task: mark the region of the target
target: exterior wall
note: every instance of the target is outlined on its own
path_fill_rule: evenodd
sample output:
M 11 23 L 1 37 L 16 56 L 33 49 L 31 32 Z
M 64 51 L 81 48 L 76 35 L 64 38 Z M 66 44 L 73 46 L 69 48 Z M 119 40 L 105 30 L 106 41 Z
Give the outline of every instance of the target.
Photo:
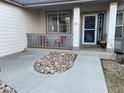
M 39 15 L 40 16 L 39 21 L 40 19 L 40 29 L 41 29 L 40 33 L 42 34 L 46 34 L 47 32 L 47 12 L 55 12 L 64 11 L 68 11 L 72 12 L 73 11 L 73 7 L 71 6 L 65 7 L 67 6 L 63 7 L 64 6 L 59 6 L 59 8 L 56 6 L 51 6 L 53 7 L 49 6 L 47 8 L 46 6 L 43 10 L 42 8 L 40 9 L 39 10 L 38 16 Z M 71 23 L 71 32 L 73 28 L 72 26 L 73 24 L 73 19 L 71 15 L 71 20 L 72 18 Z M 34 32 L 35 34 L 35 31 Z
M 71 6 L 64 6 L 66 7 L 60 6 L 50 6 L 39 9 L 39 13 L 37 14 L 41 17 L 39 18 L 38 16 L 37 19 L 38 17 L 40 21 L 39 25 L 40 24 L 41 25 L 37 28 L 39 29 L 40 29 L 40 30 L 36 32 L 35 30 L 29 32 L 33 33 L 37 33 L 46 34 L 47 32 L 47 21 L 46 17 L 47 18 L 46 14 L 47 12 L 56 11 L 56 12 L 59 11 L 70 11 L 72 12 L 71 31 L 73 34 L 73 15 L 74 17 L 73 12 L 74 5 L 69 5 Z M 99 13 L 104 13 L 105 15 L 104 28 L 102 29 L 104 29 L 103 33 L 104 35 L 102 36 L 106 36 L 107 31 L 106 30 L 106 24 L 107 18 L 106 13 L 109 8 L 109 3 L 88 3 L 80 5 L 80 10 L 81 14 L 80 21 L 81 19 L 80 30 L 81 28 L 80 33 L 81 33 L 80 36 L 81 34 L 80 39 L 80 45 L 82 45 L 82 23 L 83 25 L 82 21 L 82 18 L 83 14 Z
M 39 10 L 40 23 L 40 28 L 39 26 L 40 30 L 39 32 L 42 34 L 46 34 L 47 30 L 46 27 L 47 29 L 46 25 L 47 27 L 46 16 L 46 12 L 45 11 L 41 11 L 41 13 Z
M 90 12 L 91 13 L 97 11 L 104 11 L 109 9 L 109 3 L 90 3 L 86 4 L 82 4 L 81 7 L 81 12 L 86 12 L 84 13 Z
M 22 51 L 27 47 L 27 43 L 26 32 L 40 32 L 41 26 L 39 24 L 40 20 L 38 18 L 39 15 L 36 15 L 38 14 L 32 11 L 28 11 L 25 9 L 15 6 L 11 4 L 10 4 L 0 1 L 0 57 L 5 56 L 10 54 L 15 53 Z
M 118 12 L 120 10 L 124 10 L 124 0 L 123 2 L 118 4 Z
M 108 30 L 108 26 L 109 14 L 108 16 L 109 12 L 108 14 L 109 11 L 110 3 L 96 3 L 98 4 L 94 3 L 87 3 L 89 4 L 84 4 L 80 5 L 81 15 L 81 35 L 82 35 L 82 15 L 84 14 L 97 13 L 101 13 L 101 12 L 105 14 L 104 18 L 105 16 L 104 23 L 104 29 L 103 27 L 104 31 L 103 33 L 104 35 L 102 36 L 107 36 Z M 46 33 L 47 29 L 46 31 L 46 25 L 47 27 L 46 22 L 47 24 L 46 19 L 46 11 L 42 11 L 40 12 L 39 12 L 41 25 L 40 29 L 42 30 L 38 32 L 42 33 Z M 73 7 L 71 6 L 67 6 L 69 7 L 65 7 L 61 9 L 60 7 L 59 9 L 57 8 L 51 7 L 45 10 L 50 11 L 59 11 L 63 10 L 61 11 L 68 10 L 69 10 L 73 11 L 74 5 Z M 118 10 L 124 10 L 124 3 L 122 3 L 118 5 Z M 119 45 L 116 47 L 120 47 L 119 44 L 120 46 L 120 41 L 116 41 L 115 44 L 115 45 Z M 82 42 L 82 36 L 81 36 L 80 43 Z M 72 18 L 72 22 L 73 24 L 73 19 Z M 73 25 L 72 26 L 72 31 L 73 29 Z
M 37 32 L 44 33 L 48 32 L 47 31 L 47 29 L 46 25 L 47 27 L 46 13 L 48 11 L 68 11 L 66 10 L 74 12 L 73 11 L 74 5 L 72 6 L 68 6 L 62 7 L 64 6 L 59 6 L 59 8 L 56 6 L 50 7 L 46 7 L 46 8 L 42 10 L 42 7 L 41 9 L 41 10 L 40 10 L 38 15 L 40 16 L 39 21 L 40 19 L 40 25 L 41 27 L 40 28 L 41 30 Z M 109 3 L 105 4 L 107 3 L 97 3 L 99 4 L 91 3 L 87 3 L 89 4 L 84 4 L 80 6 L 81 14 L 81 15 L 88 13 L 99 13 L 105 11 L 107 11 L 109 8 Z M 73 22 L 73 14 L 72 16 L 72 24 Z M 73 26 L 71 26 L 72 31 L 73 30 Z M 82 20 L 82 16 L 81 17 L 81 22 Z M 35 30 L 34 33 L 36 32 Z M 81 26 L 82 28 L 82 25 Z
M 28 23 L 27 28 L 28 26 L 28 30 L 27 33 L 41 33 L 42 31 L 42 25 L 41 21 L 42 21 L 40 17 L 39 11 L 31 10 L 25 10 L 25 14 L 26 22 Z

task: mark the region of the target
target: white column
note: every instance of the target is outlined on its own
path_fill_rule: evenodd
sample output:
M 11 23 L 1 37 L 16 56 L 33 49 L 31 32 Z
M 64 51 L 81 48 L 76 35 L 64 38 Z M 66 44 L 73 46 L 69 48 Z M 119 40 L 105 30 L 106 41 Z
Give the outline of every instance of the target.
M 73 50 L 79 50 L 80 44 L 80 7 L 75 7 L 73 10 Z
M 116 21 L 117 7 L 117 2 L 111 2 L 110 4 L 110 8 L 108 14 L 109 18 L 108 19 L 108 30 L 107 37 L 108 35 L 107 40 L 107 51 L 109 52 L 113 52 L 114 50 L 115 37 L 115 33 Z

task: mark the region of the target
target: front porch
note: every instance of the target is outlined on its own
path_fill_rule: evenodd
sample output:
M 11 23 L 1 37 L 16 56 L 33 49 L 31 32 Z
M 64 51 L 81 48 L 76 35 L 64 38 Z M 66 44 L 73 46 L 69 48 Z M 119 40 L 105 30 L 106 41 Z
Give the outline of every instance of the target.
M 42 14 L 45 16 L 40 19 L 44 20 L 44 24 L 41 24 L 43 28 L 43 31 L 40 33 L 34 33 L 36 32 L 31 33 L 27 33 L 28 45 L 29 48 L 36 48 L 63 49 L 75 50 L 79 50 L 87 48 L 87 46 L 91 46 L 90 48 L 93 46 L 97 48 L 100 48 L 100 42 L 102 41 L 106 41 L 107 43 L 106 49 L 107 51 L 112 52 L 114 51 L 115 33 L 116 18 L 117 10 L 117 2 L 90 2 L 86 3 L 83 3 L 79 5 L 69 5 L 63 8 L 58 9 L 54 8 L 58 6 L 41 7 L 38 7 L 38 9 L 43 9 L 44 12 Z

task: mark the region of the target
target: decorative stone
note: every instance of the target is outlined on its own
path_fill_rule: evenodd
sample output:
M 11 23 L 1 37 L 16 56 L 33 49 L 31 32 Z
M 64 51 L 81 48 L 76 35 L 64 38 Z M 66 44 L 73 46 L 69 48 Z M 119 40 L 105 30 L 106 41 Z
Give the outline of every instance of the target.
M 45 74 L 49 74 L 60 73 L 64 72 L 72 67 L 74 63 L 74 59 L 75 60 L 77 55 L 73 54 L 65 53 L 51 52 L 50 51 L 49 55 L 45 56 L 46 57 L 39 59 L 41 60 L 36 61 L 35 65 L 34 63 L 34 68 L 37 72 Z
M 9 86 L 4 83 L 5 82 L 0 81 L 0 93 L 18 93 L 16 91 Z

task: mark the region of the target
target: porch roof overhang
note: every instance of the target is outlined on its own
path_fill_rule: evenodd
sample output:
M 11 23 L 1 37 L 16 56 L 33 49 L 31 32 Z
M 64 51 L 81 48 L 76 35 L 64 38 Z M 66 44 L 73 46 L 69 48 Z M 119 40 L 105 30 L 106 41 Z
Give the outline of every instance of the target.
M 105 2 L 118 1 L 122 1 L 120 0 L 3 0 L 13 4 L 23 7 L 30 7 L 28 8 L 37 7 L 49 6 L 56 5 L 69 4 L 77 4 L 91 2 Z

